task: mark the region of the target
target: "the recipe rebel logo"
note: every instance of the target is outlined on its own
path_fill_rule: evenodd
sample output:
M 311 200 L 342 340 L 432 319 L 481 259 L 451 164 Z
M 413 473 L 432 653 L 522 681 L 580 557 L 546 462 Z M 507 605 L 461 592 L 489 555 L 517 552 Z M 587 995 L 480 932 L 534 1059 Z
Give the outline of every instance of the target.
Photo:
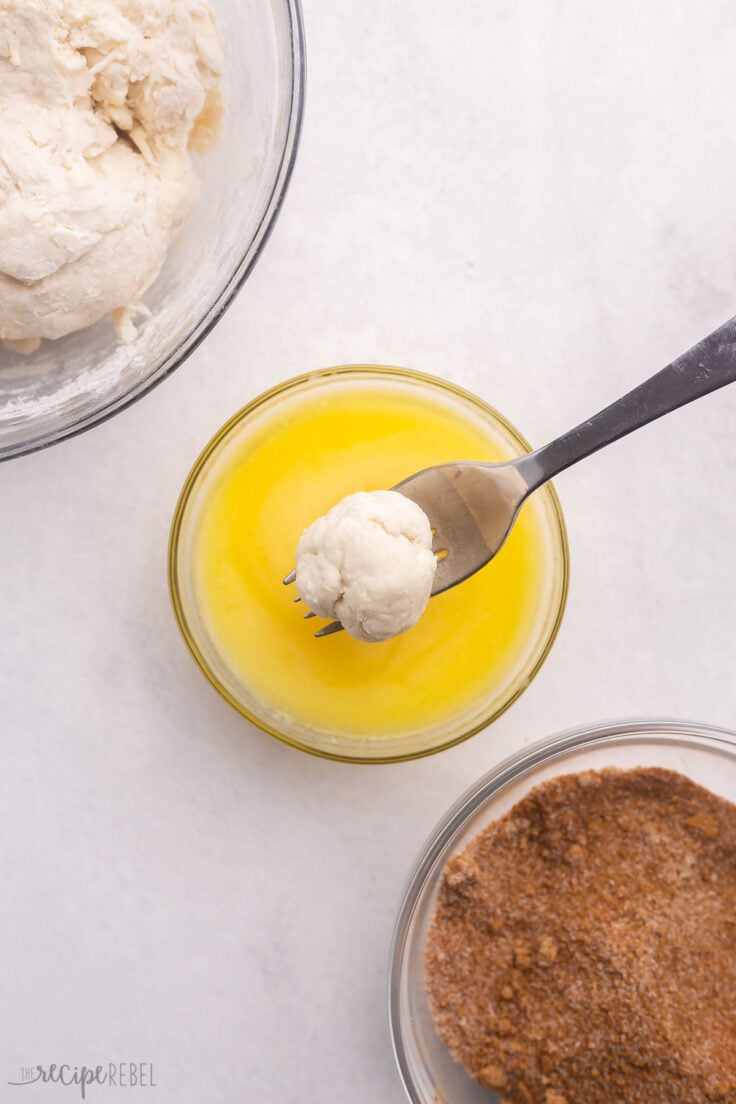
M 40 1064 L 21 1067 L 19 1077 L 6 1083 L 11 1086 L 20 1087 L 36 1084 L 51 1084 L 71 1088 L 76 1087 L 82 1100 L 87 1100 L 88 1089 L 94 1086 L 112 1088 L 133 1088 L 156 1089 L 156 1085 L 153 1062 L 109 1062 L 92 1066 L 54 1063 L 46 1066 Z

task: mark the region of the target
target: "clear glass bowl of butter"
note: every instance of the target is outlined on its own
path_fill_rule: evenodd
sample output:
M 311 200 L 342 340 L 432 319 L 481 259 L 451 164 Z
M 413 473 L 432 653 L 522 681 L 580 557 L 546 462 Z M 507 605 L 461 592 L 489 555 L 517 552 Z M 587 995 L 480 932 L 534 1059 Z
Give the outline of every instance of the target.
M 83 431 L 131 404 L 176 369 L 209 332 L 244 282 L 263 248 L 282 201 L 296 154 L 303 107 L 305 54 L 299 0 L 211 0 L 224 45 L 222 88 L 223 112 L 219 136 L 206 152 L 195 158 L 203 182 L 197 206 L 174 240 L 161 274 L 143 298 L 151 313 L 130 345 L 118 340 L 110 318 L 61 339 L 42 342 L 40 348 L 28 356 L 0 346 L 0 460 L 21 455 Z
M 524 506 L 510 539 L 492 563 L 464 583 L 432 599 L 417 624 L 393 640 L 367 644 L 342 632 L 316 640 L 320 619 L 304 620 L 305 607 L 281 581 L 294 565 L 296 545 L 304 528 L 349 493 L 389 488 L 421 468 L 460 458 L 500 460 L 529 451 L 527 443 L 501 415 L 476 397 L 440 379 L 401 369 L 350 365 L 293 379 L 261 396 L 235 415 L 203 450 L 185 485 L 173 521 L 169 566 L 172 597 L 179 626 L 196 661 L 213 686 L 252 723 L 292 745 L 325 757 L 365 762 L 396 761 L 436 752 L 477 732 L 505 710 L 530 683 L 546 657 L 559 627 L 567 593 L 568 557 L 564 523 L 554 490 L 547 485 Z

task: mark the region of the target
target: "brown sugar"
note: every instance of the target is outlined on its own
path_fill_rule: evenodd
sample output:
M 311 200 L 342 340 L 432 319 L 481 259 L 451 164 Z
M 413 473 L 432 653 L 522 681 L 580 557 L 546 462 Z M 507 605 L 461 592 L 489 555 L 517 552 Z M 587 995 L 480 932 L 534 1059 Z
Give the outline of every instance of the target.
M 660 769 L 639 768 L 564 775 L 540 785 L 446 864 L 425 955 L 425 987 L 438 1033 L 453 1055 L 480 1084 L 497 1091 L 508 1104 L 736 1104 L 736 807 L 677 773 Z

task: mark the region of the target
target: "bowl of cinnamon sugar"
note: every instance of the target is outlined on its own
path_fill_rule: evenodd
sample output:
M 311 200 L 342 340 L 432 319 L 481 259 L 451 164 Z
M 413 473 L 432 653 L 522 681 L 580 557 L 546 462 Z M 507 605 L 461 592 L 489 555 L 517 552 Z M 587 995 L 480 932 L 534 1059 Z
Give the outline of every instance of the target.
M 736 733 L 696 724 L 657 720 L 620 722 L 567 732 L 525 749 L 486 775 L 448 812 L 425 847 L 412 874 L 395 928 L 389 976 L 390 1023 L 399 1072 L 413 1104 L 736 1104 Z

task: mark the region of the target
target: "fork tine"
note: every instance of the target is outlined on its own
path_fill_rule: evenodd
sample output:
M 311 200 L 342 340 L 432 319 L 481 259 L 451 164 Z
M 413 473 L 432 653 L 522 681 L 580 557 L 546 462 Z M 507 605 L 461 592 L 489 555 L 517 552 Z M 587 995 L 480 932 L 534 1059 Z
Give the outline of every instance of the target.
M 344 630 L 341 623 L 337 621 L 331 622 L 315 633 L 315 638 L 321 638 Z
M 289 585 L 295 582 L 296 578 L 296 569 L 293 569 L 283 580 L 283 585 Z

